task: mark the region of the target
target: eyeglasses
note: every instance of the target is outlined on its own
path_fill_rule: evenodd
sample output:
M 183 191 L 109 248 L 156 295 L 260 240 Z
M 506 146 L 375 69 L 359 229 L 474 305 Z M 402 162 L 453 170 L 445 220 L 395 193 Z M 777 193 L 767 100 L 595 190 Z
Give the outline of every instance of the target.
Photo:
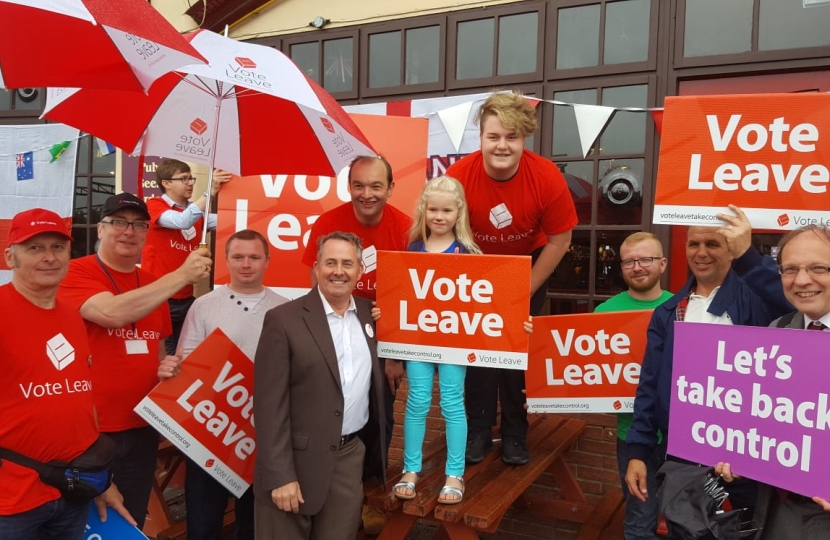
M 814 277 L 827 275 L 830 271 L 830 266 L 822 264 L 812 264 L 807 266 L 785 265 L 778 266 L 778 270 L 780 275 L 792 278 L 796 277 L 802 269 L 805 270 L 808 275 Z
M 127 230 L 129 226 L 133 227 L 134 231 L 139 232 L 147 232 L 150 226 L 150 224 L 145 221 L 137 221 L 131 222 L 120 219 L 113 219 L 109 221 L 100 221 L 104 224 L 110 224 L 117 232 L 123 232 Z
M 643 257 L 638 259 L 630 259 L 622 260 L 621 263 L 622 268 L 629 269 L 634 268 L 635 264 L 639 264 L 641 268 L 646 268 L 650 267 L 655 260 L 659 260 L 664 257 Z
M 182 183 L 186 185 L 194 185 L 196 182 L 196 178 L 193 176 L 184 176 L 186 177 L 171 178 L 166 180 L 173 181 L 177 181 Z

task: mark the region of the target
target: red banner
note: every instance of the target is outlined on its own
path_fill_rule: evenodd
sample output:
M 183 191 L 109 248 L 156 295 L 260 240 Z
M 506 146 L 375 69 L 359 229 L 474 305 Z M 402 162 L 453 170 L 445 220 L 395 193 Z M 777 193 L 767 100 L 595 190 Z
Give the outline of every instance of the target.
M 305 293 L 310 286 L 310 268 L 301 262 L 311 227 L 321 214 L 351 200 L 345 169 L 337 178 L 296 175 L 266 175 L 237 178 L 223 186 L 218 205 L 217 253 L 224 252 L 226 239 L 236 231 L 251 228 L 263 234 L 270 241 L 272 262 L 266 272 L 264 283 L 286 297 L 295 298 Z M 389 203 L 411 216 L 425 180 L 427 133 L 428 119 L 361 115 L 352 114 L 352 117 L 376 149 L 388 160 L 392 167 L 395 187 Z M 217 256 L 215 268 L 215 284 L 225 284 L 230 280 L 224 256 Z

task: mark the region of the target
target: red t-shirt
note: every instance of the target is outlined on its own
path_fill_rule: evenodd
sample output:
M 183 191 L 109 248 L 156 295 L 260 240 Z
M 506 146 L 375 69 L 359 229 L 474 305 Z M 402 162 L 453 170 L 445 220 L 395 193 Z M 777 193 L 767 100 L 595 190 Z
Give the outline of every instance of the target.
M 83 321 L 77 312 L 68 303 L 58 300 L 53 309 L 43 309 L 31 303 L 10 284 L 0 286 L 0 303 L 7 315 L 0 327 L 0 379 L 2 386 L 0 393 L 0 446 L 44 462 L 55 460 L 70 461 L 91 446 L 97 437 L 92 390 L 89 345 Z M 0 515 L 11 515 L 30 510 L 60 497 L 59 490 L 42 483 L 34 470 L 4 460 L 0 468 Z
M 200 218 L 190 229 L 172 229 L 161 226 L 158 222 L 161 215 L 168 210 L 182 213 L 183 209 L 176 205 L 170 206 L 166 200 L 161 197 L 153 197 L 145 201 L 151 218 L 151 224 L 142 254 L 142 267 L 157 278 L 161 277 L 177 269 L 183 264 L 190 252 L 198 249 L 200 241 L 204 218 Z M 193 285 L 187 285 L 171 297 L 182 300 L 193 296 Z
M 96 361 L 92 366 L 93 393 L 98 414 L 99 425 L 102 432 L 115 432 L 148 425 L 132 410 L 158 382 L 159 350 L 160 341 L 172 333 L 168 303 L 163 303 L 146 317 L 136 322 L 117 329 L 103 327 L 86 320 L 86 326 L 92 353 Z M 134 272 L 122 273 L 108 267 L 106 273 L 96 254 L 70 261 L 69 271 L 59 290 L 59 298 L 78 310 L 89 298 L 102 292 L 123 293 L 151 283 L 156 279 L 138 266 Z M 141 348 L 142 343 L 127 343 L 145 340 L 148 353 L 128 354 L 126 347 Z
M 312 227 L 302 261 L 311 268 L 317 258 L 317 244 L 318 238 L 336 231 L 348 232 L 357 235 L 361 240 L 363 249 L 364 273 L 354 290 L 354 295 L 374 300 L 376 297 L 376 254 L 377 250 L 406 251 L 409 242 L 408 237 L 412 224 L 411 218 L 389 204 L 385 205 L 380 223 L 372 227 L 366 227 L 357 220 L 352 203 L 348 202 L 321 215 Z
M 573 229 L 577 223 L 576 211 L 566 182 L 556 165 L 535 153 L 525 150 L 520 160 L 518 172 L 508 181 L 494 181 L 485 171 L 480 149 L 455 163 L 447 170 L 446 175 L 458 179 L 464 186 L 469 210 L 471 227 L 477 244 L 485 254 L 528 255 L 547 243 L 547 236 L 559 234 Z

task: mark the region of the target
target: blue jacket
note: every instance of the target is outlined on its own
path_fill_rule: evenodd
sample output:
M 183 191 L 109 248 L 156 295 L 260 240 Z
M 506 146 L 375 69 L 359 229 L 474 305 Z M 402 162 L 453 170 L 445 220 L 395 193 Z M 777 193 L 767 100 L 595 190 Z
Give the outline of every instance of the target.
M 657 444 L 657 431 L 661 430 L 667 438 L 670 399 L 672 387 L 672 371 L 674 323 L 677 319 L 676 308 L 695 284 L 695 279 L 692 275 L 680 291 L 654 310 L 647 332 L 647 345 L 634 404 L 634 417 L 627 439 L 630 457 L 645 461 Z M 708 309 L 709 313 L 720 316 L 726 312 L 734 325 L 768 326 L 774 319 L 794 310 L 784 296 L 780 277 L 774 260 L 768 256 L 761 256 L 753 247 L 733 262 L 729 272 Z

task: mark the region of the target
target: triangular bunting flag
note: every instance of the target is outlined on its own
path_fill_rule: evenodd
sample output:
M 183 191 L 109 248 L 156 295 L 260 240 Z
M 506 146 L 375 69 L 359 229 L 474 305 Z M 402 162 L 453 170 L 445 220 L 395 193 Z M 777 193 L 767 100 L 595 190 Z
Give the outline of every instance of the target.
M 657 131 L 659 136 L 662 136 L 663 109 L 655 109 L 650 111 Z
M 588 152 L 593 144 L 608 122 L 616 110 L 615 108 L 602 106 L 593 105 L 575 104 L 574 109 L 580 140 L 583 152 L 583 157 L 587 157 Z
M 451 141 L 456 153 L 458 153 L 459 149 L 465 130 L 471 109 L 474 103 L 473 101 L 469 101 L 442 110 L 436 111 Z

